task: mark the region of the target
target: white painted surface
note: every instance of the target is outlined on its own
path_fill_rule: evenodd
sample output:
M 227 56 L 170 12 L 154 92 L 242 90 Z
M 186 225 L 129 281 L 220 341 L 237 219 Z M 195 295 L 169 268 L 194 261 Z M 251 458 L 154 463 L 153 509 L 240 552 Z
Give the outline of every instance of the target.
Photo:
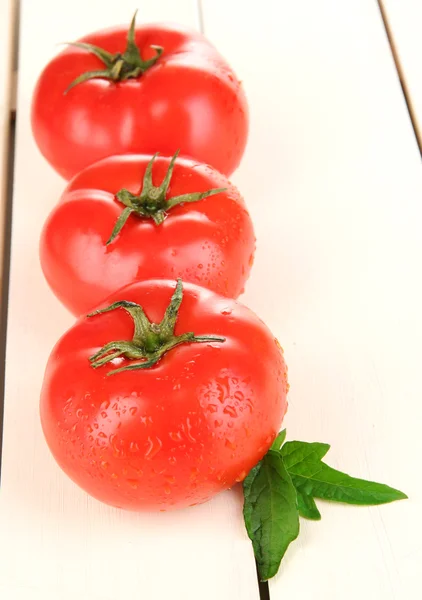
M 14 4 L 13 0 L 1 0 L 0 5 L 0 265 L 2 260 L 3 244 L 4 213 L 6 200 L 7 172 L 8 149 L 8 144 L 10 125 L 10 111 L 12 76 L 12 41 L 14 29 L 14 24 L 13 20 L 14 12 Z
M 251 137 L 245 160 L 233 179 L 243 191 L 255 221 L 258 243 L 257 261 L 244 300 L 266 320 L 283 343 L 290 368 L 290 408 L 286 423 L 290 438 L 330 442 L 329 464 L 357 475 L 389 483 L 407 492 L 411 500 L 379 508 L 361 509 L 319 503 L 324 519 L 319 523 L 302 522 L 301 539 L 289 550 L 279 576 L 271 583 L 271 600 L 417 599 L 422 556 L 420 515 L 422 491 L 419 475 L 421 406 L 419 384 L 422 360 L 421 217 L 422 167 L 375 1 L 263 0 L 258 4 L 247 1 L 202 0 L 205 31 L 235 67 L 245 84 L 251 107 Z M 2 486 L 0 496 L 0 598 L 7 600 L 117 600 L 140 597 L 150 600 L 258 600 L 252 553 L 241 522 L 241 496 L 236 492 L 226 493 L 207 505 L 168 515 L 131 515 L 102 506 L 74 487 L 54 464 L 43 441 L 38 418 L 38 395 L 48 351 L 72 320 L 47 289 L 38 266 L 37 246 L 40 227 L 65 185 L 38 154 L 29 129 L 29 103 L 36 76 L 61 40 L 74 39 L 89 30 L 127 19 L 135 7 L 123 0 L 117 7 L 101 2 L 24 0 L 18 104 L 18 147 L 15 184 Z M 198 24 L 195 3 L 189 0 L 142 2 L 139 14 L 143 20 L 161 19 Z
M 285 423 L 289 438 L 332 443 L 327 462 L 352 474 L 388 483 L 408 493 L 410 500 L 377 508 L 359 508 L 319 503 L 323 517 L 321 523 L 302 522 L 301 536 L 288 552 L 279 576 L 270 584 L 271 600 L 355 600 L 415 600 L 420 598 L 422 482 L 420 477 L 421 435 L 422 296 L 421 277 L 422 166 L 376 2 L 329 0 L 264 0 L 251 4 L 241 0 L 203 0 L 205 32 L 231 61 L 245 85 L 251 108 L 251 137 L 244 161 L 232 180 L 242 189 L 254 219 L 258 243 L 256 262 L 244 300 L 265 319 L 285 348 L 291 382 L 290 407 Z
M 418 0 L 381 0 L 387 18 L 397 56 L 399 60 L 403 80 L 409 95 L 420 144 L 422 147 L 422 37 L 421 33 L 422 27 L 422 2 Z
M 32 91 L 38 72 L 57 49 L 56 42 L 74 39 L 89 31 L 130 19 L 135 7 L 132 2 L 107 3 L 100 0 L 61 2 L 24 0 L 22 10 L 19 74 L 17 144 L 13 222 L 12 258 L 8 334 L 3 465 L 0 503 L 0 599 L 10 600 L 122 600 L 141 598 L 152 600 L 257 600 L 259 596 L 252 551 L 242 525 L 240 496 L 237 492 L 226 493 L 206 505 L 174 514 L 136 515 L 113 510 L 89 498 L 63 475 L 49 454 L 39 425 L 38 400 L 44 367 L 50 350 L 59 336 L 73 321 L 52 295 L 43 279 L 38 261 L 38 238 L 43 222 L 65 185 L 38 153 L 30 133 L 29 108 Z M 153 1 L 139 1 L 139 20 L 172 20 L 196 26 L 198 22 L 196 3 L 189 0 L 159 0 Z

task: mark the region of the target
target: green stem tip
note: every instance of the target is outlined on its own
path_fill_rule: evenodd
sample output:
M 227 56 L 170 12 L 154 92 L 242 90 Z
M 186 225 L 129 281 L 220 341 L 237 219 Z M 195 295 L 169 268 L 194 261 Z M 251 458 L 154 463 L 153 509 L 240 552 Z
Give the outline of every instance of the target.
M 116 199 L 126 207 L 122 212 L 116 222 L 110 237 L 105 244 L 107 245 L 111 244 L 120 232 L 131 214 L 133 214 L 141 218 L 152 219 L 156 225 L 162 224 L 166 217 L 169 210 L 179 205 L 195 202 L 225 191 L 227 188 L 217 188 L 208 190 L 204 192 L 197 192 L 184 194 L 166 199 L 176 161 L 180 151 L 177 150 L 171 160 L 165 176 L 160 186 L 154 186 L 152 179 L 152 173 L 153 165 L 158 153 L 154 154 L 147 166 L 144 175 L 141 194 L 135 195 L 125 189 L 121 189 L 116 195 Z
M 105 308 L 86 315 L 91 317 L 122 308 L 128 312 L 134 322 L 134 332 L 132 340 L 124 340 L 112 341 L 106 344 L 97 352 L 89 358 L 92 368 L 98 368 L 117 358 L 123 357 L 130 360 L 137 361 L 108 372 L 107 375 L 112 375 L 124 371 L 150 368 L 154 365 L 169 351 L 179 345 L 186 343 L 207 343 L 216 342 L 223 343 L 226 338 L 212 335 L 202 335 L 198 336 L 191 332 L 175 335 L 174 331 L 183 297 L 183 287 L 182 280 L 178 278 L 175 290 L 162 320 L 159 324 L 150 322 L 141 306 L 133 302 L 123 301 L 116 302 Z
M 97 46 L 88 43 L 80 42 L 71 42 L 70 45 L 83 49 L 95 55 L 104 64 L 104 68 L 83 73 L 74 80 L 63 93 L 67 94 L 74 87 L 79 84 L 91 79 L 100 78 L 106 79 L 116 82 L 138 77 L 155 64 L 163 52 L 163 47 L 154 45 L 149 46 L 155 51 L 155 56 L 148 60 L 144 60 L 136 43 L 135 36 L 136 11 L 133 17 L 128 31 L 126 48 L 124 52 L 113 54 Z

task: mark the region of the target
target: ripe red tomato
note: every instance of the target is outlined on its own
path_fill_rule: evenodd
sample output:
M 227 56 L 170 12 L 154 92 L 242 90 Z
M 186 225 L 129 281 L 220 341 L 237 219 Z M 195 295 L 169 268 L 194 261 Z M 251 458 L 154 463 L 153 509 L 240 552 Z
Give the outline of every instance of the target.
M 41 236 L 40 254 L 43 271 L 54 293 L 76 315 L 84 314 L 117 289 L 138 280 L 157 278 L 181 279 L 202 285 L 230 297 L 237 297 L 242 291 L 252 263 L 255 244 L 252 223 L 238 190 L 222 175 L 210 167 L 185 159 L 156 158 L 153 164 L 152 178 L 157 185 L 165 180 L 161 192 L 150 185 L 148 164 L 152 165 L 151 156 L 113 156 L 90 167 L 75 177 L 65 191 L 61 202 L 54 208 L 47 221 Z M 176 197 L 194 192 L 204 192 L 222 188 L 227 190 L 198 201 L 185 203 L 169 208 Z M 136 208 L 113 241 L 106 246 L 119 217 L 124 216 L 129 203 Z M 134 195 L 141 191 L 148 196 L 139 204 Z M 174 170 L 169 183 L 168 176 L 174 165 Z
M 47 442 L 59 465 L 75 482 L 95 498 L 112 505 L 133 510 L 179 508 L 206 501 L 215 494 L 240 482 L 266 452 L 277 434 L 287 406 L 286 399 L 287 385 L 286 368 L 279 345 L 263 322 L 245 306 L 195 285 L 177 283 L 159 280 L 138 283 L 127 287 L 110 297 L 103 306 L 126 300 L 125 307 L 111 306 L 109 311 L 82 318 L 58 341 L 48 361 L 41 397 L 41 420 Z M 161 325 L 151 325 L 148 319 Z
M 161 24 L 145 25 L 132 29 L 134 20 L 130 29 L 123 27 L 105 30 L 88 35 L 53 58 L 41 74 L 35 89 L 32 108 L 32 124 L 34 136 L 43 155 L 62 176 L 68 179 L 87 166 L 107 156 L 128 153 L 153 153 L 158 151 L 171 155 L 180 147 L 182 154 L 211 165 L 228 176 L 238 166 L 245 148 L 248 130 L 248 109 L 243 89 L 232 70 L 212 45 L 200 33 L 178 26 Z M 73 82 L 80 80 L 77 84 L 69 89 Z

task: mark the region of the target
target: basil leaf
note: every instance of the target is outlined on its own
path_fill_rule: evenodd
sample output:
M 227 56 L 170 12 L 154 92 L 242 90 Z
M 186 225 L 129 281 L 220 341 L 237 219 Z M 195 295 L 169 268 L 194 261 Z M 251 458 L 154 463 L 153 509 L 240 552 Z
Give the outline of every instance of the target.
M 243 511 L 246 528 L 252 542 L 261 581 L 267 580 L 277 573 L 281 561 L 290 543 L 297 538 L 299 531 L 299 515 L 297 504 L 296 492 L 291 479 L 285 467 L 280 453 L 270 450 L 264 457 L 252 470 L 243 482 L 244 496 L 244 507 Z
M 278 434 L 273 443 L 270 449 L 272 450 L 279 451 L 286 437 L 286 429 L 284 429 Z
M 307 519 L 314 520 L 321 520 L 321 515 L 312 496 L 308 495 L 304 493 L 299 489 L 297 492 L 298 508 L 300 516 Z

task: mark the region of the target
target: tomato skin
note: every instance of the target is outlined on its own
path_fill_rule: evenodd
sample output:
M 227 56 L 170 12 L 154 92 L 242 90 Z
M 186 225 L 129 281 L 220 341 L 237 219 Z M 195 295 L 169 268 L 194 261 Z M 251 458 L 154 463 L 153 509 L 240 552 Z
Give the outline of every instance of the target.
M 133 323 L 125 311 L 120 309 L 90 318 L 82 318 L 58 341 L 49 358 L 41 395 L 41 421 L 48 445 L 61 468 L 82 488 L 97 499 L 114 506 L 132 510 L 169 510 L 203 502 L 242 479 L 267 451 L 278 431 L 286 409 L 287 374 L 280 346 L 260 319 L 245 306 L 193 284 L 184 284 L 184 294 L 176 327 L 176 335 L 191 330 L 198 334 L 215 334 L 227 338 L 224 343 L 183 344 L 169 351 L 154 368 L 141 371 L 126 371 L 107 377 L 107 373 L 128 360 L 120 359 L 97 369 L 92 368 L 88 360 L 90 355 L 110 340 L 132 339 Z M 104 305 L 123 299 L 142 305 L 149 319 L 155 322 L 161 321 L 176 282 L 157 280 L 133 284 L 114 294 Z
M 67 94 L 63 94 L 76 77 L 85 72 L 105 68 L 97 57 L 82 49 L 70 46 L 53 58 L 39 77 L 34 93 L 32 105 L 32 129 L 40 151 L 57 172 L 67 180 L 87 166 L 107 156 L 128 153 L 154 153 L 158 151 L 170 155 L 180 148 L 182 154 L 211 165 L 229 176 L 240 162 L 246 144 L 248 131 L 248 108 L 243 90 L 234 73 L 212 45 L 199 33 L 182 27 L 163 24 L 151 24 L 136 27 L 136 42 L 145 60 L 155 55 L 150 44 L 161 45 L 165 49 L 157 63 L 138 78 L 115 83 L 105 79 L 92 79 L 75 86 Z M 125 51 L 128 26 L 91 33 L 79 41 L 96 45 L 112 53 Z
M 222 175 L 210 167 L 185 159 L 177 159 L 167 197 L 214 188 L 227 188 L 227 191 L 197 202 L 177 206 L 169 210 L 167 219 L 160 225 L 132 214 L 119 235 L 109 246 L 105 245 L 124 206 L 114 196 L 122 187 L 138 194 L 146 167 L 152 156 L 111 156 L 86 169 L 72 180 L 46 222 L 41 236 L 40 257 L 43 271 L 50 286 L 59 299 L 77 316 L 85 314 L 117 289 L 135 281 L 159 277 L 173 279 L 178 277 L 207 287 L 229 297 L 236 297 L 242 292 L 252 264 L 255 242 L 252 223 L 238 190 Z M 159 157 L 154 160 L 153 171 L 154 184 L 159 185 L 164 177 L 170 161 L 168 157 Z

